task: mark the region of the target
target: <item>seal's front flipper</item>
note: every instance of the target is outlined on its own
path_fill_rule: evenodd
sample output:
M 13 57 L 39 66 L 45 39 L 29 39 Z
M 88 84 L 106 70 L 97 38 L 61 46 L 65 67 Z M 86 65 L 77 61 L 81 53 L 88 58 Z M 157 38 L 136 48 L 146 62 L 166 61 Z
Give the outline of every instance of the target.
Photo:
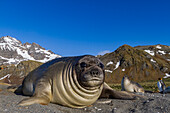
M 143 96 L 132 94 L 134 93 L 129 93 L 125 91 L 116 91 L 114 90 L 105 83 L 104 84 L 101 96 L 99 97 L 102 98 L 107 98 L 118 99 L 122 99 L 131 100 L 136 99 L 143 98 Z
M 49 99 L 46 97 L 29 97 L 31 98 L 24 99 L 20 102 L 19 103 L 18 105 L 23 106 L 31 105 L 34 104 L 38 103 L 44 105 L 48 105 L 46 104 L 50 103 L 50 99 Z

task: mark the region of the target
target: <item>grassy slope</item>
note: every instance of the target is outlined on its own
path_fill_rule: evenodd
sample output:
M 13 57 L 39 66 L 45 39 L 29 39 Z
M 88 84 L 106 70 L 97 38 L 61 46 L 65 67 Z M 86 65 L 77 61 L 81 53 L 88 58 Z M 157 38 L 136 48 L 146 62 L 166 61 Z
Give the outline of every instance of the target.
M 157 81 L 149 81 L 147 82 L 143 82 L 139 83 L 145 90 L 149 91 L 158 92 Z M 110 85 L 113 89 L 117 90 L 121 90 L 121 84 L 109 84 L 109 87 Z M 166 87 L 170 86 L 170 78 L 166 79 L 164 79 L 164 83 L 166 84 Z

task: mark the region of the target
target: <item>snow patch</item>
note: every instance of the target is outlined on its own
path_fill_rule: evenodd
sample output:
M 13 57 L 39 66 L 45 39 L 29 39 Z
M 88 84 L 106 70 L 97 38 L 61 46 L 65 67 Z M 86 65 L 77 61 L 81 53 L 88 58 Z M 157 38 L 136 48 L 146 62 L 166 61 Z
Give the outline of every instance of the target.
M 160 49 L 163 48 L 159 45 L 157 45 L 156 48 Z
M 42 60 L 36 60 L 36 61 L 44 63 L 48 61 L 52 60 L 56 58 L 60 58 L 61 56 L 53 54 L 52 53 L 49 57 L 49 59 L 45 58 Z
M 7 49 L 5 48 L 6 44 L 4 43 L 0 43 L 0 48 L 3 50 Z
M 28 52 L 28 48 L 32 47 L 31 46 L 31 44 L 22 45 L 22 43 L 16 39 L 9 36 L 1 38 L 2 42 L 0 42 L 0 49 L 3 51 L 10 50 L 8 51 L 13 51 L 14 53 L 18 53 L 16 54 L 20 56 L 19 57 L 17 56 L 16 58 L 9 58 L 10 56 L 6 58 L 7 57 L 0 56 L 1 60 L 2 59 L 7 61 L 3 62 L 3 64 L 13 64 L 18 63 L 22 61 L 32 60 L 42 62 L 44 63 L 55 58 L 60 57 L 62 56 L 49 52 L 51 51 L 43 49 L 36 47 L 34 48 L 36 53 L 39 54 L 41 54 L 45 56 L 45 58 L 40 60 L 35 60 L 35 58 L 31 56 Z M 35 51 L 30 51 L 30 53 L 33 52 Z M 23 57 L 21 58 L 19 58 L 21 56 Z
M 162 78 L 169 78 L 170 76 L 170 74 L 166 73 L 165 74 L 166 76 Z
M 158 50 L 157 54 L 158 53 L 163 54 L 166 54 L 165 51 Z
M 30 56 L 26 50 L 21 51 L 21 49 L 17 48 L 16 49 L 18 54 L 22 56 L 24 58 L 30 60 L 36 60 L 34 58 Z
M 122 71 L 125 71 L 125 69 L 122 69 Z
M 109 70 L 105 70 L 105 72 L 113 73 L 112 72 L 114 71 Z
M 120 63 L 120 62 L 121 61 L 117 62 L 115 67 L 114 70 L 115 70 L 119 67 Z
M 30 45 L 26 45 L 26 48 L 30 48 L 32 46 Z
M 12 74 L 8 74 L 4 76 L 5 77 L 0 78 L 0 80 L 2 80 L 8 77 L 8 79 L 11 75 Z
M 21 44 L 17 39 L 7 36 L 3 38 L 6 43 L 13 45 L 21 45 Z
M 107 63 L 106 66 L 113 64 L 113 62 L 111 61 Z
M 156 61 L 152 59 L 149 61 L 156 63 Z
M 7 60 L 9 62 L 6 62 L 10 64 L 16 62 L 16 61 L 20 61 L 19 60 L 12 58 L 5 58 L 1 56 L 0 55 L 0 59 Z
M 146 52 L 153 56 L 154 56 L 154 51 L 148 50 L 143 50 Z

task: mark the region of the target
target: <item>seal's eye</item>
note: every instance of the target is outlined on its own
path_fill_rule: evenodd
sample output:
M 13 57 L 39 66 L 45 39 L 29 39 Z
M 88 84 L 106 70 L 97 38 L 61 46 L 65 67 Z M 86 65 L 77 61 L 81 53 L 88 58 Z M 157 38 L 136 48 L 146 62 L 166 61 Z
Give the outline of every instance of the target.
M 98 66 L 102 68 L 104 68 L 104 66 L 101 62 Z
M 83 63 L 80 63 L 81 68 L 87 67 L 87 64 L 85 62 L 81 62 Z

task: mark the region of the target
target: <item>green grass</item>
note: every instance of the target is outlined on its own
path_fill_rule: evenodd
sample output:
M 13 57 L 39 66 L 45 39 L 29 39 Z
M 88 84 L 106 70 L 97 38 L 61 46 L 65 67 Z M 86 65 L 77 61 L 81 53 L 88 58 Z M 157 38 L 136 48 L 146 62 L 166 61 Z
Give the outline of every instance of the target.
M 149 91 L 158 92 L 157 81 L 148 81 L 146 82 L 139 82 L 140 85 L 147 91 Z M 109 84 L 109 86 L 116 90 L 119 90 L 120 92 L 121 88 L 121 84 L 116 84 L 118 83 L 114 84 Z M 170 86 L 170 78 L 165 80 L 164 81 L 166 85 L 166 87 Z

